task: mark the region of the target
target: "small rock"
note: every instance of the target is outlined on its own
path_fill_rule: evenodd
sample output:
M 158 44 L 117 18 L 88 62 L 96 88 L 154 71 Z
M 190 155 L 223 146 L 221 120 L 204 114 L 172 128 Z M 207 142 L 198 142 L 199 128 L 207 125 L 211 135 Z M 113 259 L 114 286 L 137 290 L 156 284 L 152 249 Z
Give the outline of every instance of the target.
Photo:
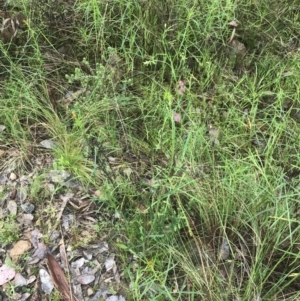
M 23 286 L 27 285 L 27 281 L 20 273 L 16 273 L 14 280 L 14 284 L 17 288 L 19 286 Z
M 31 295 L 30 293 L 24 293 L 19 301 L 24 301 L 28 299 Z
M 93 256 L 93 254 L 89 252 L 84 250 L 83 253 L 88 260 L 91 260 Z
M 55 185 L 51 183 L 47 183 L 46 185 L 46 189 L 50 192 L 54 192 L 55 190 Z
M 25 204 L 21 204 L 21 206 L 22 210 L 26 213 L 30 213 L 29 214 L 33 212 L 35 208 L 36 207 L 32 204 L 30 203 L 23 203 Z
M 120 213 L 119 212 L 115 212 L 113 216 L 115 219 L 120 219 L 121 217 Z
M 32 223 L 33 219 L 33 215 L 31 214 L 25 214 L 27 213 L 23 214 L 17 218 L 18 222 L 22 223 L 24 225 L 30 225 Z
M 71 175 L 67 172 L 63 170 L 50 170 L 46 175 L 46 179 L 54 183 L 58 183 L 61 184 L 67 181 L 71 178 Z
M 60 238 L 61 235 L 60 232 L 61 231 L 55 230 L 53 231 L 52 231 L 49 238 L 51 242 L 55 242 L 56 240 Z
M 40 269 L 39 273 L 41 281 L 41 288 L 45 293 L 50 294 L 52 291 L 54 287 L 53 283 L 52 282 L 51 278 L 47 271 L 43 269 Z
M 120 295 L 121 296 L 116 295 L 112 295 L 114 296 L 111 296 L 105 299 L 107 300 L 104 301 L 125 301 L 125 298 L 124 297 Z
M 106 298 L 106 297 L 108 294 L 112 294 L 111 293 L 108 289 L 104 287 L 105 288 L 102 288 L 96 292 L 96 293 L 91 300 L 92 301 L 98 301 L 101 297 Z
M 40 144 L 43 148 L 50 149 L 54 149 L 57 145 L 58 144 L 54 141 L 50 139 L 48 139 L 41 141 Z
M 223 240 L 219 253 L 219 259 L 221 260 L 225 260 L 229 257 L 230 253 L 230 246 L 228 240 L 225 238 L 223 238 Z
M 8 180 L 8 178 L 6 174 L 0 174 L 0 185 L 6 184 L 6 183 Z
M 83 257 L 77 260 L 72 262 L 71 265 L 72 268 L 78 268 L 82 267 L 85 261 L 85 260 Z
M 27 279 L 27 285 L 32 283 L 36 280 L 36 276 L 32 275 L 28 277 L 30 278 Z
M 89 297 L 94 294 L 94 292 L 92 288 L 88 288 L 87 290 L 87 294 Z
M 114 259 L 114 255 L 109 256 L 106 260 L 105 263 L 106 272 L 107 271 L 108 271 L 112 269 L 115 265 L 116 264 Z
M 15 181 L 17 179 L 17 175 L 16 174 L 12 172 L 9 177 L 9 178 L 11 181 Z
M 77 282 L 78 282 L 83 285 L 85 285 L 89 284 L 95 280 L 95 276 L 94 275 L 84 274 L 82 275 L 81 275 L 76 278 Z
M 18 199 L 22 202 L 26 200 L 27 196 L 27 189 L 24 187 L 22 187 L 18 189 L 17 192 Z
M 129 177 L 132 173 L 133 172 L 131 168 L 125 168 L 123 171 L 125 175 Z
M 12 297 L 13 300 L 21 300 L 22 296 L 20 293 L 17 293 L 15 292 Z
M 67 181 L 64 183 L 62 184 L 68 188 L 73 189 L 79 188 L 80 187 L 80 183 L 79 181 L 75 179 L 70 179 L 72 180 Z
M 103 195 L 100 190 L 96 190 L 94 193 L 95 198 L 96 197 L 100 197 L 99 198 L 103 197 Z
M 17 213 L 17 205 L 15 201 L 12 200 L 8 201 L 7 208 L 7 209 L 11 215 L 16 215 Z

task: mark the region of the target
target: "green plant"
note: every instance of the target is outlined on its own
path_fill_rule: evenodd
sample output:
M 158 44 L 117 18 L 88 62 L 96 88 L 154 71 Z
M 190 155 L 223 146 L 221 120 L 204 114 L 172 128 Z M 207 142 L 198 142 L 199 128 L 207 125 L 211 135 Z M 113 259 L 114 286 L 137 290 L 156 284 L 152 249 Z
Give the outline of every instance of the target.
M 21 172 L 35 167 L 31 159 L 39 154 L 53 156 L 53 169 L 65 170 L 84 183 L 86 188 L 97 189 L 101 196 L 93 198 L 101 216 L 100 226 L 86 239 L 85 244 L 105 230 L 110 242 L 121 250 L 118 255 L 125 268 L 124 276 L 131 285 L 128 289 L 129 300 L 296 300 L 299 296 L 297 285 L 299 230 L 298 216 L 299 176 L 299 92 L 298 2 L 282 0 L 275 4 L 271 1 L 160 0 L 148 1 L 118 0 L 109 2 L 90 0 L 60 2 L 42 0 L 29 5 L 28 1 L 16 1 L 17 10 L 24 10 L 27 24 L 10 43 L 1 43 L 1 75 L 0 120 L 5 129 L 0 135 L 7 157 L 0 158 L 3 171 L 17 169 Z M 47 202 L 48 196 L 43 194 L 42 182 L 36 177 L 31 186 L 33 199 L 40 199 L 39 206 Z M 15 232 L 1 224 L 4 242 L 16 240 Z M 53 149 L 41 150 L 38 143 L 44 139 L 53 139 L 57 144 Z M 119 212 L 121 221 L 107 222 L 102 216 L 113 216 L 115 211 Z M 55 205 L 43 211 L 49 217 L 54 217 Z M 134 255 L 135 260 L 128 266 L 127 255 Z M 79 240 L 78 231 L 72 231 L 72 237 Z M 13 10 L 12 1 L 7 1 L 7 8 Z M 55 201 L 56 189 L 50 201 Z
M 0 242 L 4 247 L 11 244 L 19 239 L 20 235 L 20 227 L 16 221 L 15 220 L 15 216 L 11 216 L 11 215 L 2 220 L 1 222 L 0 220 Z

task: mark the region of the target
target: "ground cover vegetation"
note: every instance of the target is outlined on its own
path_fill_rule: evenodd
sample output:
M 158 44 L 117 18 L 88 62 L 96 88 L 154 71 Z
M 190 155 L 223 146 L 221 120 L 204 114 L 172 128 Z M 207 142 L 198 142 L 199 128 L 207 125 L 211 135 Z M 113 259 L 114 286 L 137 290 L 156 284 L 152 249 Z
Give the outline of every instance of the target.
M 4 259 L 9 249 L 23 236 L 24 224 L 19 224 L 18 211 L 6 210 L 8 192 L 12 195 L 16 186 L 8 184 L 25 174 L 34 174 L 28 179 L 26 197 L 17 189 L 17 204 L 27 201 L 35 206 L 34 226 L 38 227 L 46 243 L 51 241 L 50 234 L 58 228 L 57 213 L 64 199 L 55 197 L 72 189 L 59 181 L 49 188 L 48 177 L 50 172 L 67 172 L 88 196 L 95 209 L 91 218 L 96 222 L 89 234 L 82 235 L 79 220 L 65 239 L 67 246 L 79 249 L 104 236 L 114 254 L 122 278 L 120 287 L 114 291 L 129 300 L 298 300 L 300 283 L 299 179 L 300 89 L 300 6 L 298 0 L 263 1 L 205 0 L 139 0 L 75 0 L 61 1 L 9 0 L 1 2 L 0 107 L 1 203 L 0 242 Z M 26 270 L 26 255 L 18 268 Z M 57 292 L 50 295 L 53 301 L 58 299 Z M 93 288 L 96 292 L 100 283 L 93 282 Z

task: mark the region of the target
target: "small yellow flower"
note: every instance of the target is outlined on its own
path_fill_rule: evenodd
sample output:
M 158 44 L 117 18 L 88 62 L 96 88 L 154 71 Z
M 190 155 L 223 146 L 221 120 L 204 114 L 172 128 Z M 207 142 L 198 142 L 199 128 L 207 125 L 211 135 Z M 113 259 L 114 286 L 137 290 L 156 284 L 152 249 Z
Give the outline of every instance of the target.
M 147 263 L 147 264 L 149 267 L 153 267 L 154 265 L 153 261 L 151 260 L 150 259 Z

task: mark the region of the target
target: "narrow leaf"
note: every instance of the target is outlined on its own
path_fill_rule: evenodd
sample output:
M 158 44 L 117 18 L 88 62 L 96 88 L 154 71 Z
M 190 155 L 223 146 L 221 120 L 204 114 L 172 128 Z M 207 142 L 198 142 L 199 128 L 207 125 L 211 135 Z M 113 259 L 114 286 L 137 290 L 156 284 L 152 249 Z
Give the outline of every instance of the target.
M 52 255 L 48 253 L 47 255 L 49 271 L 53 282 L 57 289 L 62 295 L 63 299 L 61 300 L 66 301 L 78 301 L 78 300 L 72 293 L 71 288 L 65 276 L 63 271 L 56 260 Z

